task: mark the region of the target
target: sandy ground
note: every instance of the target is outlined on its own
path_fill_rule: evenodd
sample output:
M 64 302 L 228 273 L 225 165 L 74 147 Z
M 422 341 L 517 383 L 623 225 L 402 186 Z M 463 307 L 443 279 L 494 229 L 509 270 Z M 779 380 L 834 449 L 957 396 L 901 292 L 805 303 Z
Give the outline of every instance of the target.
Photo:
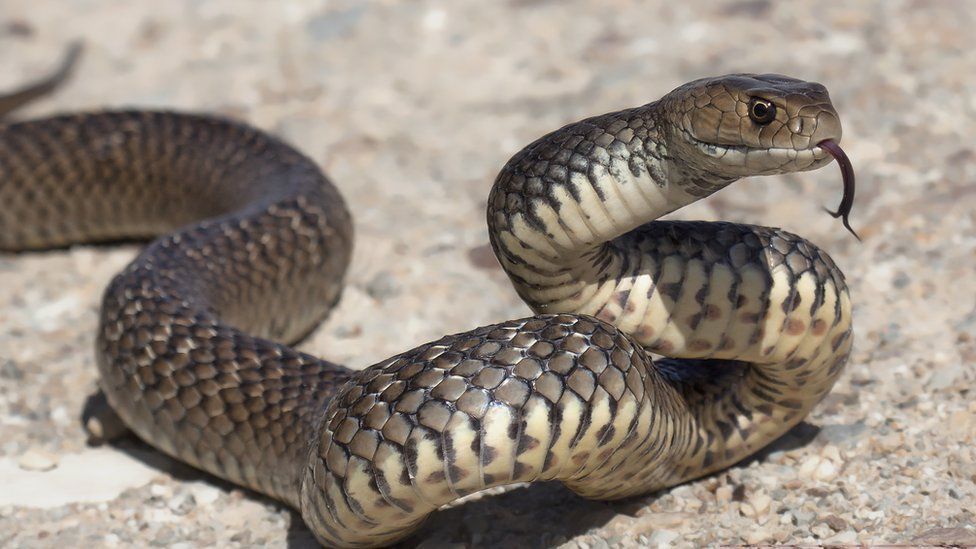
M 976 543 L 976 148 L 972 136 L 976 123 L 976 3 L 959 1 L 773 2 L 769 0 L 653 2 L 595 0 L 246 2 L 233 0 L 163 2 L 0 0 L 0 90 L 47 71 L 69 38 L 83 38 L 88 48 L 75 79 L 61 93 L 24 111 L 23 116 L 107 106 L 169 107 L 232 114 L 286 137 L 322 164 L 348 198 L 356 218 L 357 246 L 348 286 L 338 311 L 302 346 L 306 350 L 359 368 L 443 334 L 527 314 L 488 252 L 483 213 L 488 189 L 500 166 L 523 144 L 553 128 L 580 117 L 648 102 L 690 78 L 733 72 L 779 72 L 827 84 L 845 126 L 844 145 L 856 165 L 859 186 L 853 222 L 865 241 L 858 243 L 819 208 L 841 197 L 837 167 L 794 176 L 746 180 L 678 213 L 677 217 L 763 223 L 803 234 L 830 252 L 848 276 L 855 305 L 856 345 L 848 370 L 824 404 L 768 453 L 720 474 L 664 493 L 613 504 L 583 501 L 558 484 L 526 486 L 439 513 L 409 545 L 612 547 L 757 543 Z M 100 290 L 138 249 L 126 245 L 0 257 L 0 546 L 311 546 L 314 541 L 296 514 L 270 501 L 180 465 L 132 439 L 106 448 L 88 448 L 78 417 L 96 385 L 92 346 Z

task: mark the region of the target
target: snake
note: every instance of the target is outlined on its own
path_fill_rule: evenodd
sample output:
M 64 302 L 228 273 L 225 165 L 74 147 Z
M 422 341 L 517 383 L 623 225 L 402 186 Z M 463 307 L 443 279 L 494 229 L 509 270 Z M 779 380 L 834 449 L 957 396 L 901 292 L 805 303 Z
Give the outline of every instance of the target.
M 489 239 L 496 258 L 534 315 L 443 337 L 358 371 L 293 349 L 338 303 L 352 250 L 353 218 L 338 190 L 309 157 L 271 134 L 216 115 L 163 111 L 89 111 L 0 124 L 0 250 L 17 252 L 141 238 L 150 242 L 104 291 L 95 346 L 101 389 L 120 418 L 140 438 L 166 455 L 296 508 L 319 542 L 327 546 L 366 547 L 392 543 L 412 534 L 432 512 L 459 498 L 505 484 L 559 480 L 581 497 L 611 501 L 655 492 L 727 468 L 761 449 L 797 424 L 830 391 L 848 359 L 853 342 L 851 300 L 843 274 L 826 252 L 803 238 L 777 228 L 722 222 L 659 220 L 663 216 L 747 177 L 814 170 L 836 159 L 843 172 L 845 198 L 837 212 L 846 221 L 853 202 L 853 170 L 839 143 L 842 126 L 824 85 L 771 74 L 736 74 L 690 81 L 651 103 L 574 122 L 535 140 L 510 159 L 497 176 L 486 204 Z M 51 87 L 47 80 L 18 94 L 13 107 Z

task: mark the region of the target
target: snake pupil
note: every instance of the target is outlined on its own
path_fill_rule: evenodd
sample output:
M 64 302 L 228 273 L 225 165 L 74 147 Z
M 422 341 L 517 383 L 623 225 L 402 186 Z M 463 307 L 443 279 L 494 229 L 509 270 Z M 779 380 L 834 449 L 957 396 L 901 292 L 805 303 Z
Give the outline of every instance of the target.
M 753 99 L 750 104 L 749 113 L 751 119 L 755 122 L 762 125 L 768 124 L 774 120 L 776 115 L 775 106 L 771 102 L 761 99 Z

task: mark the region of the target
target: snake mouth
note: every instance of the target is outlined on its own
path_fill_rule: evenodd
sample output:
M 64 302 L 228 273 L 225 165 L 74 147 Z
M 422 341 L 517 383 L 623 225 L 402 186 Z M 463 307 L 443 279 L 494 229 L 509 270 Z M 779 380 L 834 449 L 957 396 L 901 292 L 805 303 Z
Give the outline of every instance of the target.
M 754 147 L 747 145 L 719 144 L 701 140 L 686 130 L 681 130 L 684 138 L 705 155 L 732 167 L 751 168 L 750 173 L 756 175 L 811 170 L 823 166 L 833 158 L 832 154 L 822 146 L 824 140 L 809 148 L 779 147 Z
M 836 211 L 826 210 L 833 218 L 841 218 L 844 226 L 854 237 L 860 240 L 859 236 L 850 224 L 849 216 L 853 208 L 855 193 L 855 177 L 852 162 L 834 138 L 822 139 L 812 147 L 799 149 L 788 147 L 751 147 L 747 145 L 717 144 L 698 139 L 687 130 L 682 130 L 683 137 L 705 155 L 718 161 L 731 170 L 747 170 L 746 175 L 760 175 L 811 170 L 824 166 L 832 160 L 836 160 L 841 171 L 843 183 L 843 197 Z

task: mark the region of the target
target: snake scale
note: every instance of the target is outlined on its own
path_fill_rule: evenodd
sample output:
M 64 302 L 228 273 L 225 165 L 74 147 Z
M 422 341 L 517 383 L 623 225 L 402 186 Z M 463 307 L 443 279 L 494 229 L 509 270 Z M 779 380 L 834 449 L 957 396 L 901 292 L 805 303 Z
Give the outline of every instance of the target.
M 271 135 L 236 122 L 205 115 L 142 111 L 81 113 L 0 125 L 0 250 L 21 251 L 131 238 L 155 238 L 105 291 L 96 346 L 102 388 L 118 416 L 143 440 L 181 461 L 295 506 L 321 543 L 332 546 L 374 546 L 402 539 L 438 507 L 467 494 L 516 481 L 559 480 L 584 498 L 615 499 L 651 492 L 720 470 L 753 453 L 795 425 L 827 394 L 848 358 L 852 343 L 851 303 L 843 275 L 828 255 L 804 239 L 779 229 L 719 222 L 655 221 L 661 216 L 713 193 L 742 177 L 817 169 L 837 157 L 845 178 L 844 222 L 853 198 L 853 175 L 840 147 L 841 125 L 824 86 L 781 76 L 740 74 L 692 81 L 649 104 L 572 123 L 531 143 L 505 165 L 491 189 L 487 215 L 491 243 L 504 270 L 536 315 L 443 337 L 358 372 L 297 351 L 289 346 L 313 328 L 337 301 L 352 248 L 352 218 L 338 191 L 309 158 Z

